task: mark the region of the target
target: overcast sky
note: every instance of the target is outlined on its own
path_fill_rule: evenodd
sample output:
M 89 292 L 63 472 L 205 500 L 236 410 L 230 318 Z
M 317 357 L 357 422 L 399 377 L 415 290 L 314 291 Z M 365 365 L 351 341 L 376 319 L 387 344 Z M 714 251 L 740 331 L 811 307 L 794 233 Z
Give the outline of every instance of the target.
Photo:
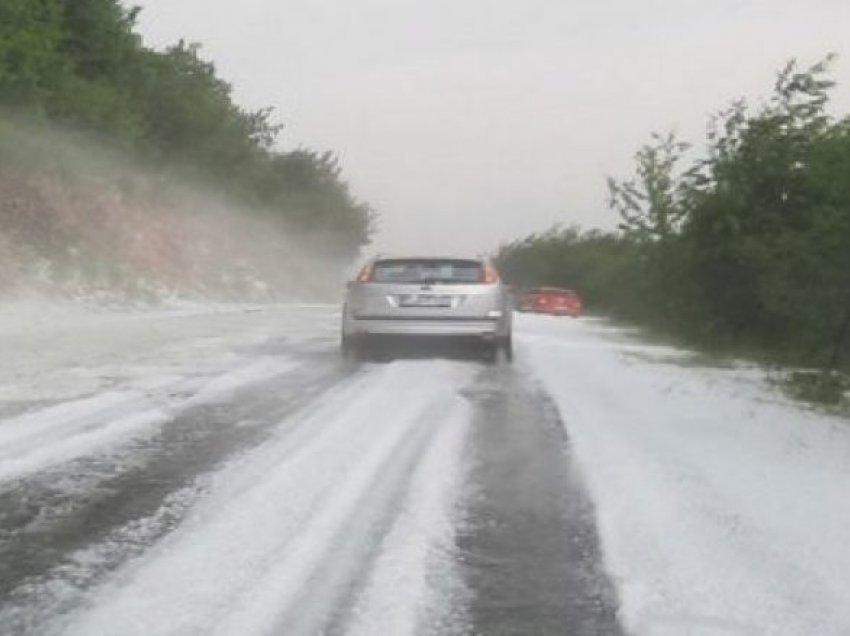
M 490 251 L 503 242 L 558 223 L 611 228 L 617 220 L 606 208 L 605 175 L 626 176 L 633 166 L 632 156 L 653 130 L 676 128 L 686 140 L 700 142 L 709 116 L 736 97 L 756 98 L 768 94 L 776 72 L 790 56 L 810 65 L 831 51 L 837 52 L 835 106 L 841 114 L 850 112 L 850 0 L 606 0 L 571 2 L 564 0 L 164 0 L 132 0 L 144 8 L 138 24 L 147 44 L 159 49 L 182 38 L 203 44 L 203 55 L 216 63 L 220 75 L 233 84 L 237 101 L 248 108 L 274 106 L 277 119 L 286 126 L 281 142 L 284 148 L 303 146 L 337 151 L 355 194 L 372 204 L 381 215 L 380 231 L 371 250 L 433 252 Z

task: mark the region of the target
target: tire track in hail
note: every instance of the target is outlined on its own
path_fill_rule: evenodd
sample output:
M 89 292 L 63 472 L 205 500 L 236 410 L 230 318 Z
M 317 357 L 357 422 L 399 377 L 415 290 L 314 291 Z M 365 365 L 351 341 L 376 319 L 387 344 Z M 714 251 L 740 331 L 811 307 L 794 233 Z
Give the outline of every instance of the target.
M 38 633 L 43 617 L 68 611 L 91 586 L 176 528 L 206 489 L 205 476 L 227 458 L 262 444 L 288 415 L 304 408 L 351 377 L 352 370 L 327 357 L 320 357 L 299 366 L 295 372 L 236 391 L 227 401 L 198 405 L 176 416 L 155 436 L 127 447 L 124 452 L 87 457 L 6 485 L 0 496 L 0 632 L 14 634 Z
M 405 493 L 423 455 L 438 435 L 468 424 L 465 400 L 457 392 L 472 376 L 473 365 L 434 361 L 367 367 L 323 396 L 322 402 L 281 424 L 284 430 L 213 475 L 209 493 L 177 530 L 89 595 L 79 613 L 58 620 L 44 633 L 83 634 L 139 634 L 238 633 L 242 635 L 279 633 L 283 624 L 285 633 L 344 633 L 379 554 L 383 557 L 383 541 L 405 504 Z M 413 607 L 420 600 L 418 596 L 406 600 Z M 170 616 L 166 625 L 157 618 Z M 446 478 L 435 473 L 434 482 Z

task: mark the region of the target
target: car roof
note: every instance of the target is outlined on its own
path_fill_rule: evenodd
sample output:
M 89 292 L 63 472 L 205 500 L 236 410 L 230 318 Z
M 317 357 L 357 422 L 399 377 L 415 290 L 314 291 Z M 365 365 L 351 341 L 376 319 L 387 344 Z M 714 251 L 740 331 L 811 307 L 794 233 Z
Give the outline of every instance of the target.
M 376 262 L 390 260 L 423 260 L 427 261 L 434 260 L 461 261 L 488 262 L 488 258 L 482 256 L 468 255 L 456 255 L 438 254 L 434 255 L 412 254 L 380 254 L 368 259 L 372 262 Z

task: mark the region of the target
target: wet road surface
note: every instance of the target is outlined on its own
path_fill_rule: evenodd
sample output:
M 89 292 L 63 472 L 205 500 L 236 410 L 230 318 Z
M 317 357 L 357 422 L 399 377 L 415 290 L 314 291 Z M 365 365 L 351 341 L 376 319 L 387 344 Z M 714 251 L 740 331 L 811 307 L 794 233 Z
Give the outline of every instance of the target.
M 477 405 L 473 442 L 474 464 L 473 481 L 479 489 L 468 505 L 469 526 L 459 543 L 468 581 L 474 593 L 471 611 L 474 634 L 510 635 L 528 634 L 615 635 L 622 633 L 616 619 L 617 603 L 615 592 L 601 566 L 600 549 L 594 521 L 594 511 L 570 455 L 569 442 L 556 408 L 542 390 L 513 369 L 503 367 L 486 370 L 470 396 Z
M 270 339 L 240 353 L 244 356 L 288 356 L 292 367 L 204 398 L 204 388 L 158 394 L 157 405 L 167 416 L 124 440 L 35 468 L 21 461 L 39 450 L 21 437 L 19 454 L 0 466 L 0 634 L 370 634 L 378 633 L 619 635 L 616 596 L 602 566 L 593 508 L 571 458 L 568 434 L 554 405 L 519 365 L 489 365 L 473 359 L 435 359 L 416 354 L 358 366 L 340 361 L 332 337 L 320 337 L 299 343 Z M 79 429 L 87 435 L 109 424 L 114 411 L 94 409 Z M 147 402 L 120 406 L 132 414 L 153 407 Z

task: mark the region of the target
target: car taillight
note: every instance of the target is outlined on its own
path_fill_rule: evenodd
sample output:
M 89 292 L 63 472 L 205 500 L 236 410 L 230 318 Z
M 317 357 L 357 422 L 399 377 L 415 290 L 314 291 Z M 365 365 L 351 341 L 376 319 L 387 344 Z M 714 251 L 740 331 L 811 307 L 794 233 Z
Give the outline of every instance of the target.
M 356 282 L 361 283 L 367 283 L 372 281 L 372 268 L 371 264 L 367 264 L 361 269 L 356 278 Z
M 495 268 L 489 265 L 485 265 L 482 270 L 482 283 L 487 284 L 495 284 L 499 282 L 499 276 Z

